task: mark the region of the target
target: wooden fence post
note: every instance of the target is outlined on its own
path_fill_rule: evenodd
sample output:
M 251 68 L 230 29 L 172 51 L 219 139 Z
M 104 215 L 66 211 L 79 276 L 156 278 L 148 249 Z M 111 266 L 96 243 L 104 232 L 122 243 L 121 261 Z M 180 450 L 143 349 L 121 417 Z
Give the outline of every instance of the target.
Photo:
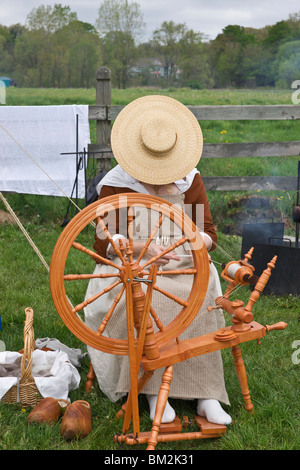
M 111 169 L 111 153 L 105 153 L 105 148 L 110 147 L 111 143 L 110 141 L 111 131 L 111 121 L 108 120 L 108 108 L 111 104 L 111 71 L 105 66 L 98 68 L 96 75 L 96 104 L 106 106 L 106 120 L 97 120 L 96 127 L 96 139 L 97 143 L 103 148 L 103 152 L 101 156 L 101 160 L 97 159 L 97 167 L 100 166 L 99 171 L 102 167 L 106 170 Z

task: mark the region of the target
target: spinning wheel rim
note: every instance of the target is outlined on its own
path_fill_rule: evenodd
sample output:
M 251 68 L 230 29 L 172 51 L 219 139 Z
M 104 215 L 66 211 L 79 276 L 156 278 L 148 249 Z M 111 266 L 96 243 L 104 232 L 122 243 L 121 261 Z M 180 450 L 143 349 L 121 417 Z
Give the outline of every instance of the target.
M 102 212 L 107 207 L 114 207 L 118 209 L 134 206 L 139 207 L 153 208 L 153 204 L 159 208 L 159 212 L 167 216 L 177 225 L 182 221 L 182 211 L 168 202 L 158 197 L 134 193 L 123 193 L 125 194 L 111 196 L 95 202 L 75 215 L 64 229 L 57 241 L 51 258 L 49 279 L 52 298 L 57 311 L 63 322 L 74 335 L 90 347 L 109 353 L 119 355 L 128 355 L 128 340 L 117 339 L 99 335 L 91 329 L 73 312 L 65 290 L 64 271 L 67 257 L 73 243 L 84 228 L 96 218 L 97 211 L 101 207 Z M 184 234 L 193 236 L 193 243 L 188 236 L 188 240 L 192 248 L 197 247 L 197 249 L 192 249 L 192 255 L 196 272 L 193 277 L 193 284 L 187 300 L 188 305 L 182 308 L 173 320 L 163 330 L 155 333 L 155 339 L 158 347 L 165 345 L 176 338 L 190 325 L 200 309 L 205 297 L 208 285 L 209 269 L 209 263 L 206 249 L 201 236 L 193 221 L 184 214 Z M 170 216 L 169 206 L 172 206 L 173 220 Z

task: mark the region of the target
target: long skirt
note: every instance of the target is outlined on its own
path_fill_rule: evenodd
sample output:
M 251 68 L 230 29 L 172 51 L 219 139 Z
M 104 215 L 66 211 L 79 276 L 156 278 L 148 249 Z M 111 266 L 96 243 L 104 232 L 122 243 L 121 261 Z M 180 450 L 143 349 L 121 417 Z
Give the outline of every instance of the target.
M 189 359 L 174 365 L 169 397 L 183 399 L 214 398 L 228 405 L 229 403 L 225 385 L 221 352 L 217 351 Z M 92 348 L 88 346 L 88 350 L 100 388 L 111 401 L 115 401 L 127 394 L 130 388 L 130 373 L 128 356 L 121 356 L 109 354 Z M 218 273 L 214 265 L 210 262 L 209 269 L 209 283 L 205 299 L 195 318 L 185 331 L 180 336 L 180 340 L 192 338 L 213 332 L 224 326 L 223 313 L 218 309 L 209 312 L 207 307 L 215 305 L 215 298 L 222 295 Z M 119 291 L 120 285 L 85 307 L 85 324 L 96 332 Z M 180 274 L 172 275 L 157 276 L 157 285 L 165 291 L 170 292 L 183 299 L 187 299 L 191 288 L 191 276 Z M 127 339 L 127 327 L 125 301 L 124 293 L 105 330 L 104 335 L 120 339 Z M 169 324 L 182 307 L 164 295 L 159 292 L 154 292 L 151 305 L 164 325 Z M 176 249 L 176 253 L 181 255 L 181 261 L 171 261 L 161 269 L 186 269 L 191 267 L 187 249 L 182 246 Z M 164 369 L 158 369 L 141 392 L 152 395 L 158 394 Z M 89 298 L 112 283 L 111 279 L 90 279 L 85 298 Z M 95 269 L 94 274 L 113 273 L 116 268 L 103 264 L 98 264 Z M 164 236 L 154 242 L 161 241 L 165 244 L 173 243 L 174 240 L 163 232 Z M 139 233 L 139 239 L 145 239 L 145 234 Z M 112 260 L 117 264 L 121 261 L 116 257 Z

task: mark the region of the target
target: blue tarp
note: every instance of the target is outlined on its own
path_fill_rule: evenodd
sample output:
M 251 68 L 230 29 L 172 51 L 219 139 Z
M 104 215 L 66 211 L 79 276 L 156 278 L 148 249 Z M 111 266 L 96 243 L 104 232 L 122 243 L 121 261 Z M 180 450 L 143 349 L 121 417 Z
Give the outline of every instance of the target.
M 1 83 L 2 82 L 4 82 L 4 84 L 6 87 L 12 86 L 15 86 L 15 84 L 14 80 L 8 77 L 1 77 L 0 75 L 0 80 L 0 86 L 4 86 L 3 85 L 3 83 Z

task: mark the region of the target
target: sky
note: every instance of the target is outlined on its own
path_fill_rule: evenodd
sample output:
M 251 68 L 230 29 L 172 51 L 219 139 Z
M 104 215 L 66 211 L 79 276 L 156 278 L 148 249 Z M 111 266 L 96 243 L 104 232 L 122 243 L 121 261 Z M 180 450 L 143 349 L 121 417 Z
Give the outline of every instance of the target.
M 299 0 L 185 0 L 135 0 L 139 5 L 147 27 L 145 40 L 151 37 L 154 30 L 160 28 L 163 21 L 174 21 L 174 23 L 185 23 L 188 28 L 204 34 L 207 39 L 213 39 L 229 24 L 234 24 L 246 27 L 261 28 L 268 25 L 272 25 L 279 21 L 288 19 L 289 15 L 300 11 L 300 5 Z M 72 11 L 76 12 L 79 20 L 90 23 L 94 26 L 98 15 L 98 11 L 102 1 L 96 0 L 0 0 L 0 24 L 8 26 L 18 23 L 25 24 L 27 15 L 32 9 L 44 5 L 53 5 L 57 3 L 70 7 Z

